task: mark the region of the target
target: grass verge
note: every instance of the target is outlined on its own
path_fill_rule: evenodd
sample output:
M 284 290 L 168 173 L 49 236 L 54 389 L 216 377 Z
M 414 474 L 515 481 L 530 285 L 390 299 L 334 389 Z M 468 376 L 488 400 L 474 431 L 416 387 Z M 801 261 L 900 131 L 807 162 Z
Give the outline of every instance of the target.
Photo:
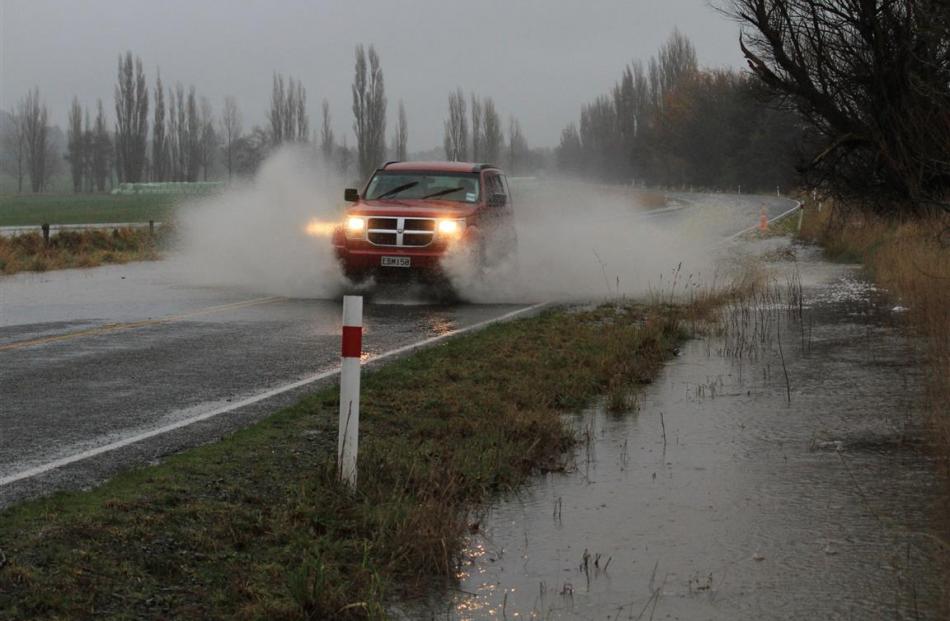
M 453 578 L 458 568 L 472 510 L 497 493 L 510 490 L 538 471 L 562 469 L 574 436 L 568 414 L 610 391 L 632 391 L 652 379 L 683 336 L 683 308 L 622 304 L 581 311 L 553 310 L 534 318 L 495 325 L 386 366 L 364 377 L 361 408 L 359 487 L 354 494 L 336 482 L 334 466 L 338 389 L 328 388 L 220 442 L 173 455 L 161 465 L 133 470 L 92 491 L 59 494 L 0 512 L 0 618 L 263 618 L 274 619 L 386 617 L 385 601 L 419 591 L 435 577 Z
M 172 219 L 176 205 L 183 197 L 172 194 L 149 194 L 119 195 L 92 193 L 42 194 L 0 194 L 0 226 L 38 226 L 44 223 L 55 224 L 118 223 L 157 221 L 162 222 Z
M 112 263 L 126 263 L 132 261 L 155 260 L 161 258 L 160 251 L 172 232 L 172 228 L 166 224 L 152 234 L 146 229 L 121 228 L 110 231 L 98 230 L 62 231 L 52 234 L 48 246 L 40 233 L 30 233 L 9 237 L 0 236 L 0 274 L 12 274 L 23 271 L 43 272 L 47 270 L 95 266 Z
M 829 259 L 864 264 L 876 282 L 892 294 L 897 304 L 905 307 L 910 327 L 923 337 L 923 368 L 927 374 L 928 396 L 936 428 L 946 449 L 950 450 L 950 381 L 950 265 L 950 214 L 940 214 L 927 219 L 907 221 L 888 220 L 867 215 L 854 208 L 849 209 L 826 202 L 822 210 L 818 211 L 817 205 L 808 204 L 801 234 L 804 238 L 820 243 Z

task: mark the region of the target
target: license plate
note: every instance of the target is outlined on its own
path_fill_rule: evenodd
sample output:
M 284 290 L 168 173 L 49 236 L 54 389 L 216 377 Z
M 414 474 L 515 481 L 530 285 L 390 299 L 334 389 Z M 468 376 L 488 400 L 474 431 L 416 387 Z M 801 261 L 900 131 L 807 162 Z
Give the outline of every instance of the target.
M 386 267 L 394 267 L 407 268 L 411 267 L 411 257 L 403 257 L 383 256 L 381 259 L 381 266 Z

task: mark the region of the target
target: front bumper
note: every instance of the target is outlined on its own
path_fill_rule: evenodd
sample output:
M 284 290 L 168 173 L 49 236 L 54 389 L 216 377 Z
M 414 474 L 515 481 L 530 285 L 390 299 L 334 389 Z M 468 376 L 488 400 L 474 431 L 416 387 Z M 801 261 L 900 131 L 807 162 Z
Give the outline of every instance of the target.
M 338 246 L 334 248 L 336 257 L 346 271 L 367 270 L 383 267 L 382 262 L 382 257 L 408 257 L 411 265 L 407 268 L 389 268 L 392 269 L 410 270 L 425 269 L 439 269 L 441 260 L 445 256 L 445 252 L 433 253 L 408 252 L 399 248 L 385 249 L 359 250 Z
M 362 276 L 371 273 L 383 272 L 396 274 L 403 273 L 436 272 L 441 271 L 441 262 L 448 252 L 451 245 L 443 241 L 436 241 L 424 247 L 378 246 L 361 239 L 347 239 L 341 232 L 333 237 L 334 252 L 345 274 L 350 277 Z M 410 260 L 410 267 L 383 267 L 382 257 L 404 257 Z

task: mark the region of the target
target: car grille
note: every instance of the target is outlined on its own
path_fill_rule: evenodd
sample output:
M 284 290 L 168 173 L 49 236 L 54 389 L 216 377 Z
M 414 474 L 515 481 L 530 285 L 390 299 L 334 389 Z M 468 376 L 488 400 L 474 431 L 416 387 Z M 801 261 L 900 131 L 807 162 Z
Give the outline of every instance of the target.
M 391 230 L 395 230 L 397 227 L 397 218 L 369 218 L 367 228 L 370 230 L 376 229 Z
M 397 246 L 397 233 L 384 233 L 372 231 L 367 235 L 370 242 L 376 245 Z
M 384 218 L 369 218 L 367 222 L 367 238 L 370 243 L 380 246 L 413 247 L 423 247 L 428 245 L 432 242 L 436 226 L 436 220 L 430 218 L 386 217 Z

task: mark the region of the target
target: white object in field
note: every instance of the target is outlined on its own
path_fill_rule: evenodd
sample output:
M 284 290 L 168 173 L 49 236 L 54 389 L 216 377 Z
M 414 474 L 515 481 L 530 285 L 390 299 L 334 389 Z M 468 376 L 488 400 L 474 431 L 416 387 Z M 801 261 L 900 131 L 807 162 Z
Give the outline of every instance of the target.
M 344 296 L 343 305 L 342 350 L 340 385 L 339 433 L 338 442 L 338 471 L 341 479 L 355 489 L 357 480 L 357 466 L 358 444 L 361 351 L 362 328 L 362 306 L 363 298 L 359 296 Z

